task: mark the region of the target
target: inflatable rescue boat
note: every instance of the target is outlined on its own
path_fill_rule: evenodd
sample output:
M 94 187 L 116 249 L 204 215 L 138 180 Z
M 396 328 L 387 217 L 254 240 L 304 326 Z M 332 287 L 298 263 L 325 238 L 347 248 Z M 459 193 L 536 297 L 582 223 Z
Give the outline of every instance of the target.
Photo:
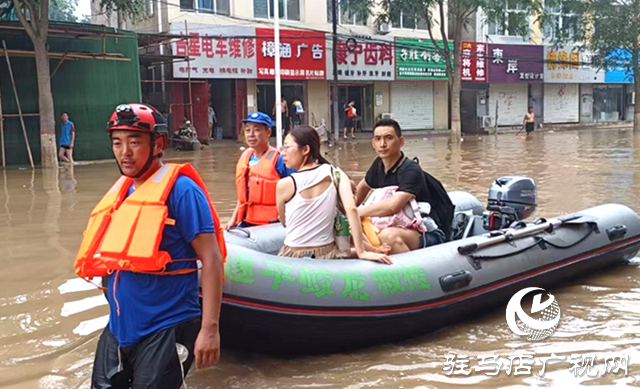
M 640 247 L 640 217 L 625 205 L 608 204 L 561 216 L 524 222 L 536 209 L 536 186 L 531 178 L 511 176 L 497 179 L 490 188 L 487 210 L 471 193 L 450 191 L 449 195 L 456 207 L 453 225 L 453 241 L 392 257 L 393 266 L 362 260 L 326 260 L 285 258 L 276 256 L 285 239 L 285 229 L 278 224 L 226 231 L 228 253 L 221 320 L 221 338 L 224 346 L 283 354 L 333 352 L 400 340 L 424 334 L 496 306 L 504 306 L 513 294 L 525 287 L 554 287 L 571 278 L 627 261 L 636 255 Z

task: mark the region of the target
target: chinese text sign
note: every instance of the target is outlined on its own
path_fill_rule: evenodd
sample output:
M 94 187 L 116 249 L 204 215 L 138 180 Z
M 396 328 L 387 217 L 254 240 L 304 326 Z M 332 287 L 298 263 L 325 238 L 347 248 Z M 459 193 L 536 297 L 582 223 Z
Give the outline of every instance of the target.
M 430 39 L 396 38 L 396 57 L 397 69 L 396 78 L 410 80 L 447 80 L 446 69 L 447 65 L 443 56 Z M 444 47 L 442 41 L 437 41 L 440 48 Z M 452 43 L 448 47 L 452 53 L 453 51 Z
M 291 30 L 280 30 L 280 63 L 282 79 L 313 79 L 322 80 L 326 79 L 325 33 Z M 256 28 L 257 79 L 275 79 L 275 58 L 274 29 Z
M 185 38 L 174 40 L 172 46 L 174 55 L 183 56 L 191 58 L 190 62 L 184 61 L 174 62 L 174 78 L 189 78 L 189 67 L 191 78 L 222 78 L 255 79 L 257 71 L 256 66 L 256 48 L 255 31 L 254 27 L 236 26 L 219 26 L 190 24 L 188 38 L 185 34 L 184 24 L 176 23 L 172 25 L 172 34 L 185 35 Z
M 519 45 L 497 44 L 488 44 L 487 60 L 489 70 L 488 77 L 488 81 L 492 83 L 544 83 L 543 51 L 545 47 L 536 45 Z

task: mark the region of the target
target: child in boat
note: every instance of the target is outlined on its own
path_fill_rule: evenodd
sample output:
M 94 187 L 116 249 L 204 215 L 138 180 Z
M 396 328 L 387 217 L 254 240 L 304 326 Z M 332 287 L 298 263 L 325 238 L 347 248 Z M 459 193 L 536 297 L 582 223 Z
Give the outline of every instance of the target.
M 334 235 L 334 219 L 338 211 L 338 201 L 340 200 L 343 206 L 351 227 L 358 258 L 391 264 L 391 260 L 384 254 L 367 251 L 364 246 L 362 229 L 355 204 L 348 176 L 341 170 L 330 165 L 320 154 L 320 142 L 317 132 L 310 126 L 294 127 L 285 139 L 281 153 L 287 168 L 296 168 L 298 172 L 279 181 L 276 190 L 276 200 L 280 221 L 287 230 L 285 241 L 278 255 L 299 258 L 311 255 L 318 259 L 337 259 L 338 255 Z M 339 185 L 335 185 L 336 174 L 340 175 Z

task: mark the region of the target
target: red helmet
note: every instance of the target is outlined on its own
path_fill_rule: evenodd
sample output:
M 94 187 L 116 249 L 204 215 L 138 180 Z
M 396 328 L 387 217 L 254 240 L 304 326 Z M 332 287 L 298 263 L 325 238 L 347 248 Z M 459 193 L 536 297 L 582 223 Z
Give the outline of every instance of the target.
M 164 118 L 157 109 L 149 105 L 137 103 L 130 103 L 117 106 L 110 119 L 107 126 L 107 131 L 121 130 L 149 132 L 165 138 L 165 149 L 167 145 L 168 130 L 166 122 Z

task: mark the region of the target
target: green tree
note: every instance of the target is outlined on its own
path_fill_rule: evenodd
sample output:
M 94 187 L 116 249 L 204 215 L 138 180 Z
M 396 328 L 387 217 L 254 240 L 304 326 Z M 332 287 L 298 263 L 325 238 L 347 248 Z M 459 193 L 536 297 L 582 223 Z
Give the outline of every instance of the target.
M 482 23 L 495 23 L 504 31 L 508 31 L 509 35 L 530 36 L 531 32 L 529 21 L 530 15 L 540 15 L 542 10 L 542 0 L 341 0 L 348 3 L 351 9 L 366 10 L 371 10 L 377 5 L 381 11 L 376 16 L 377 24 L 398 20 L 400 15 L 414 25 L 424 23 L 436 50 L 443 56 L 448 65 L 447 70 L 449 94 L 451 101 L 451 124 L 452 134 L 459 136 L 461 132 L 461 118 L 460 102 L 461 80 L 460 68 L 461 60 L 461 50 L 460 45 L 463 29 L 470 29 L 478 11 L 482 9 L 485 17 Z M 441 36 L 445 44 L 441 45 L 436 44 L 436 36 Z M 453 51 L 449 47 L 449 41 L 453 42 Z M 508 8 L 518 12 L 507 12 Z
M 51 89 L 50 68 L 50 63 L 47 44 L 49 25 L 52 15 L 50 5 L 54 5 L 48 0 L 0 0 L 0 8 L 6 7 L 8 2 L 12 2 L 15 14 L 29 36 L 34 46 L 39 100 L 40 133 L 41 145 L 41 165 L 45 168 L 57 168 L 58 164 L 55 134 L 55 122 L 53 100 Z M 141 15 L 142 5 L 142 0 L 101 0 L 101 6 L 108 11 L 118 10 L 123 14 L 135 19 Z M 57 4 L 63 4 L 64 0 L 51 0 Z M 63 7 L 60 15 L 66 15 Z
M 49 12 L 49 21 L 72 22 L 78 22 L 78 20 L 74 13 L 75 9 L 78 5 L 78 0 L 51 0 Z

